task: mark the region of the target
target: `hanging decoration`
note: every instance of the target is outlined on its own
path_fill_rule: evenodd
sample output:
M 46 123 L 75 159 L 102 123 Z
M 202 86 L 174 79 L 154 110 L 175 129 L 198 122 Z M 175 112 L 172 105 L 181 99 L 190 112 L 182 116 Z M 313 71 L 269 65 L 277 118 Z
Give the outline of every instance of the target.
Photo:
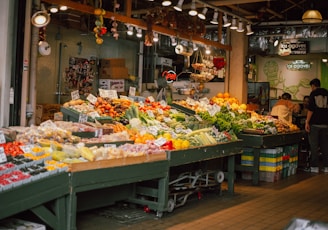
M 94 13 L 94 14 L 96 17 L 95 26 L 93 30 L 94 34 L 95 32 L 96 43 L 100 45 L 104 42 L 103 41 L 102 36 L 107 33 L 107 27 L 104 26 L 104 22 L 103 17 L 106 13 L 107 12 L 103 9 L 102 8 L 102 2 L 103 1 L 99 0 L 99 8 L 95 8 Z

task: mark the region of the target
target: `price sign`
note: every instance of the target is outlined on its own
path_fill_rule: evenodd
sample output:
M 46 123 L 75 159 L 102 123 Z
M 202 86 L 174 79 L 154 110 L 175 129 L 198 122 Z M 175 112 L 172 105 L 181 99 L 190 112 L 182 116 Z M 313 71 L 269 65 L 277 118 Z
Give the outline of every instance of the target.
M 100 89 L 99 90 L 99 96 L 104 98 L 108 98 L 108 91 L 110 90 Z
M 153 96 L 148 96 L 150 97 L 147 97 L 150 102 L 154 102 L 155 100 Z
M 75 100 L 80 99 L 79 91 L 77 90 L 71 92 L 71 96 L 72 100 Z
M 161 108 L 157 108 L 158 113 L 162 115 L 163 114 L 163 110 Z
M 164 117 L 164 122 L 166 122 L 167 123 L 172 121 L 173 120 L 169 117 Z
M 91 113 L 90 111 L 89 116 L 93 118 L 100 117 L 99 113 L 95 111 L 92 112 Z
M 95 104 L 97 101 L 97 97 L 92 94 L 89 94 L 86 99 L 92 104 Z
M 32 147 L 34 146 L 30 145 L 23 145 L 19 147 L 21 148 L 21 150 L 25 153 L 31 153 L 32 151 Z
M 40 127 L 51 128 L 55 128 L 58 127 L 54 124 L 55 123 L 50 120 L 48 120 L 46 121 L 41 123 L 40 126 Z
M 1 131 L 0 132 L 0 144 L 6 143 L 6 141 L 4 133 Z
M 167 106 L 167 102 L 165 100 L 161 100 L 160 103 L 160 105 L 165 106 L 163 107 Z
M 148 110 L 147 109 L 147 113 L 150 118 L 154 118 L 155 116 L 153 112 L 154 111 Z
M 5 155 L 4 148 L 2 147 L 0 147 L 0 163 L 6 162 L 7 160 L 6 153 Z
M 154 144 L 160 147 L 161 146 L 165 144 L 167 140 L 163 137 L 161 137 L 157 139 L 154 141 Z
M 79 120 L 78 121 L 79 123 L 83 123 L 87 122 L 88 118 L 88 115 L 83 113 L 80 113 L 79 116 Z
M 149 128 L 148 126 L 148 131 L 155 136 L 159 135 L 158 134 L 158 127 L 154 126 L 150 126 Z
M 205 104 L 209 104 L 209 99 L 205 97 L 198 100 L 200 101 L 200 102 Z
M 104 144 L 104 147 L 107 148 L 116 148 L 116 145 L 114 144 Z
M 129 96 L 135 96 L 136 90 L 136 88 L 135 87 L 131 87 L 130 85 L 129 90 Z
M 118 97 L 117 91 L 115 90 L 109 90 L 109 96 L 107 96 L 111 99 L 117 99 Z

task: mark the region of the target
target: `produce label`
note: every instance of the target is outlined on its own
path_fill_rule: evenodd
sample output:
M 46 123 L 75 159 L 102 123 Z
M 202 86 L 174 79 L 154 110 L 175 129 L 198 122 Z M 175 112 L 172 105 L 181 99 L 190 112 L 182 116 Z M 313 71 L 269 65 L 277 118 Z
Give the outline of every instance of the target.
M 157 139 L 156 139 L 154 143 L 155 143 L 155 145 L 159 146 L 159 147 L 165 144 L 167 140 L 165 139 L 167 138 L 161 137 Z
M 97 101 L 97 97 L 92 94 L 90 94 L 87 96 L 87 100 L 92 104 L 95 104 Z
M 5 155 L 4 148 L 2 147 L 0 147 L 0 163 L 6 162 L 7 160 L 6 153 Z
M 89 116 L 93 118 L 100 117 L 99 113 L 95 111 L 92 112 L 91 113 L 90 111 Z
M 167 102 L 165 100 L 161 100 L 160 103 L 160 105 L 165 106 L 163 107 L 167 106 Z
M 156 126 L 150 126 L 149 128 L 148 126 L 148 131 L 155 136 L 159 135 L 158 134 L 158 127 Z
M 116 148 L 116 145 L 114 144 L 104 144 L 104 147 L 107 148 Z
M 150 96 L 146 98 L 150 101 L 148 102 L 154 102 L 155 100 L 153 96 Z
M 205 97 L 203 98 L 202 98 L 199 100 L 200 102 L 205 104 L 209 104 L 209 99 Z
M 32 149 L 33 145 L 24 145 L 20 146 L 21 150 L 25 153 L 31 153 L 32 151 Z
M 147 113 L 150 118 L 154 118 L 155 116 L 153 112 L 154 111 L 148 110 L 147 109 Z
M 83 123 L 87 122 L 88 118 L 88 115 L 83 113 L 80 113 L 79 116 L 79 120 L 78 121 L 79 123 Z
M 46 121 L 41 123 L 40 126 L 40 127 L 47 128 L 53 128 L 54 129 L 58 127 L 54 124 L 55 123 L 50 120 L 48 120 Z
M 75 100 L 80 99 L 80 95 L 78 90 L 73 91 L 71 92 L 71 96 L 72 100 Z
M 109 90 L 109 94 L 108 98 L 113 99 L 118 99 L 118 95 L 116 90 Z
M 118 99 L 118 95 L 116 90 L 109 90 L 99 89 L 99 93 L 100 97 L 114 99 Z
M 130 87 L 129 90 L 129 96 L 135 96 L 136 90 L 136 88 L 134 87 Z
M 6 143 L 6 141 L 4 133 L 1 131 L 0 132 L 0 144 Z

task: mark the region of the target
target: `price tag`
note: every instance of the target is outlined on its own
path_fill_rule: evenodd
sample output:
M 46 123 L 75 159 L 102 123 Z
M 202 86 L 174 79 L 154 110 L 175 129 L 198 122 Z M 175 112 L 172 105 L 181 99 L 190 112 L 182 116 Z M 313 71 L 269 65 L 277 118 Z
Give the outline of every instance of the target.
M 154 126 L 150 126 L 149 128 L 148 126 L 148 130 L 152 135 L 157 136 L 158 134 L 158 127 Z
M 129 96 L 135 96 L 136 90 L 136 88 L 135 87 L 131 87 L 130 85 L 129 90 Z
M 192 130 L 188 128 L 189 129 L 184 130 L 185 133 L 188 134 L 192 132 Z
M 177 133 L 181 133 L 183 130 L 183 128 L 178 126 L 178 127 L 175 128 L 175 132 Z
M 165 106 L 163 107 L 167 106 L 167 102 L 165 100 L 161 100 L 160 103 L 160 105 Z
M 214 126 L 212 126 L 212 131 L 215 135 L 217 138 L 219 136 L 219 132 L 218 129 Z
M 192 106 L 196 104 L 196 101 L 189 97 L 186 99 L 187 104 L 188 104 Z
M 232 117 L 235 118 L 235 116 L 236 116 L 234 112 L 231 111 L 229 112 Z
M 6 162 L 7 160 L 6 153 L 5 155 L 4 148 L 2 147 L 0 147 L 0 163 Z
M 87 122 L 88 118 L 88 115 L 83 113 L 81 113 L 80 112 L 78 121 L 79 123 L 83 123 Z
M 215 104 L 212 106 L 213 108 L 216 112 L 216 113 L 221 111 L 221 107 L 219 105 Z
M 34 146 L 30 145 L 23 145 L 19 147 L 21 148 L 21 150 L 25 153 L 31 153 L 32 151 L 32 147 Z
M 97 101 L 97 97 L 90 93 L 87 97 L 86 99 L 92 104 L 95 104 Z
M 4 133 L 1 131 L 0 132 L 0 144 L 6 143 L 6 141 Z
M 161 108 L 157 108 L 158 113 L 162 115 L 164 113 L 162 109 Z
M 114 144 L 104 144 L 104 147 L 107 148 L 116 148 L 116 145 Z
M 154 102 L 155 100 L 153 96 L 148 96 L 150 97 L 147 97 L 150 102 Z
M 175 109 L 171 109 L 170 112 L 173 114 L 177 114 L 179 112 Z
M 155 116 L 152 110 L 147 110 L 147 113 L 150 118 L 154 118 Z
M 161 137 L 157 139 L 154 141 L 154 144 L 160 147 L 161 146 L 165 144 L 167 140 L 165 139 L 167 138 Z
M 200 101 L 200 102 L 205 104 L 209 104 L 209 99 L 205 97 L 202 98 L 198 100 Z
M 71 96 L 72 100 L 75 100 L 80 99 L 80 95 L 78 90 L 73 91 L 71 92 Z
M 166 122 L 167 123 L 172 121 L 173 120 L 169 117 L 164 117 L 164 122 Z
M 215 116 L 216 112 L 215 108 L 213 106 L 208 109 L 209 114 L 211 117 Z
M 132 99 L 124 95 L 120 95 L 120 99 L 130 100 Z
M 173 139 L 176 139 L 177 138 L 177 134 L 173 131 L 171 131 L 170 134 Z
M 91 113 L 90 111 L 89 116 L 93 118 L 100 117 L 99 113 L 95 111 L 92 112 Z
M 113 99 L 117 99 L 118 97 L 117 91 L 115 90 L 109 90 L 109 93 L 108 98 Z
M 98 89 L 99 91 L 99 96 L 104 98 L 108 98 L 108 92 L 109 90 L 102 89 Z
M 194 115 L 197 120 L 199 121 L 203 121 L 201 117 L 197 114 L 195 115 Z

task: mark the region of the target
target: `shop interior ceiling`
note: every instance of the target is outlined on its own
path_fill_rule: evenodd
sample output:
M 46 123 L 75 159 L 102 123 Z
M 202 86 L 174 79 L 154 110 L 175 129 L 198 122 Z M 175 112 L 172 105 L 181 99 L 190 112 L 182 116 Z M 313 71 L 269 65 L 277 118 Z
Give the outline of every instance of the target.
M 190 10 L 193 0 L 172 0 L 171 6 L 162 7 L 162 0 L 41 0 L 48 7 L 53 4 L 60 5 L 66 5 L 69 7 L 67 11 L 50 15 L 52 22 L 68 27 L 80 30 L 83 32 L 92 34 L 95 20 L 95 16 L 90 11 L 91 7 L 98 8 L 101 6 L 107 12 L 112 12 L 116 15 L 120 15 L 124 16 L 124 22 L 120 23 L 118 18 L 118 25 L 117 29 L 120 33 L 120 38 L 131 39 L 136 39 L 135 36 L 129 38 L 126 34 L 127 29 L 126 24 L 135 24 L 136 20 L 143 21 L 146 25 L 145 32 L 151 23 L 155 29 L 162 28 L 159 34 L 164 31 L 164 35 L 167 31 L 174 31 L 169 34 L 185 34 L 189 36 L 190 40 L 194 37 L 198 37 L 218 43 L 219 37 L 225 36 L 226 28 L 222 27 L 220 32 L 218 25 L 213 25 L 211 21 L 214 15 L 214 10 L 217 9 L 221 18 L 225 13 L 231 21 L 233 16 L 242 21 L 244 25 L 251 24 L 252 29 L 255 33 L 251 36 L 268 36 L 267 40 L 276 35 L 288 34 L 296 28 L 307 29 L 313 27 L 320 30 L 320 36 L 327 36 L 328 14 L 328 0 L 217 0 L 205 1 L 195 0 L 197 13 L 202 12 L 203 8 L 207 7 L 206 19 L 202 20 L 197 17 L 188 15 L 188 11 Z M 309 9 L 316 9 L 320 11 L 323 19 L 323 23 L 307 25 L 302 22 L 302 14 Z M 105 24 L 108 28 L 109 33 L 113 17 L 103 19 Z M 182 12 L 175 11 L 173 6 L 177 6 L 178 2 L 183 2 L 182 8 Z M 163 36 L 168 39 L 161 39 L 164 47 L 169 45 L 169 36 Z M 229 46 L 223 46 L 223 48 L 227 48 Z

